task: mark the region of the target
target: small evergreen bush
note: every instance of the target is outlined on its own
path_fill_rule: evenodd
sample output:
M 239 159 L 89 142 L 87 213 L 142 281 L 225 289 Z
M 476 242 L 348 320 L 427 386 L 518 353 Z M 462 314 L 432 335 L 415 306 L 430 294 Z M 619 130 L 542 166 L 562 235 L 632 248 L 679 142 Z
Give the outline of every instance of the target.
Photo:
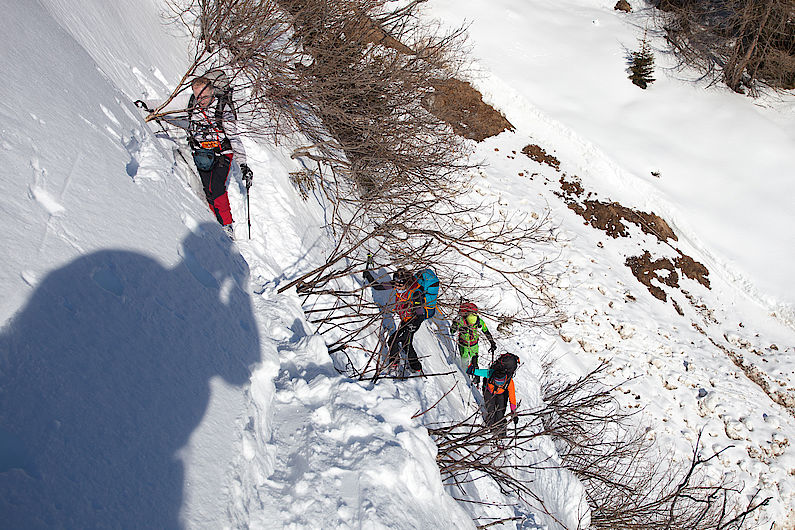
M 643 38 L 640 42 L 640 49 L 636 51 L 631 52 L 630 57 L 630 74 L 629 79 L 636 85 L 645 90 L 648 85 L 656 80 L 653 76 L 654 66 L 654 57 L 646 33 Z

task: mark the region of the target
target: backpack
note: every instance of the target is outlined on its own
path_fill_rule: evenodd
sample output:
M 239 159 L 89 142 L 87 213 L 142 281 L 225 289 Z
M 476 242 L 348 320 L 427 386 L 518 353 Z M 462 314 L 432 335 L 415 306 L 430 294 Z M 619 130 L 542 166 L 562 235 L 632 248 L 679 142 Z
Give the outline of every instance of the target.
M 497 388 L 506 388 L 514 375 L 519 363 L 519 357 L 510 353 L 504 353 L 499 356 L 492 364 L 489 369 L 490 373 L 489 378 L 485 381 Z
M 425 304 L 428 314 L 427 318 L 431 318 L 435 315 L 436 309 L 436 305 L 439 289 L 439 279 L 433 270 L 429 268 L 430 269 L 425 269 L 416 275 L 417 282 L 425 294 Z
M 233 88 L 229 78 L 221 68 L 215 68 L 207 71 L 199 77 L 206 79 L 210 82 L 214 90 L 213 94 L 217 101 L 214 118 L 219 129 L 223 131 L 223 115 L 224 109 L 228 106 L 236 120 L 237 114 L 233 102 Z M 196 105 L 195 96 L 191 94 L 188 105 L 188 120 L 190 121 Z

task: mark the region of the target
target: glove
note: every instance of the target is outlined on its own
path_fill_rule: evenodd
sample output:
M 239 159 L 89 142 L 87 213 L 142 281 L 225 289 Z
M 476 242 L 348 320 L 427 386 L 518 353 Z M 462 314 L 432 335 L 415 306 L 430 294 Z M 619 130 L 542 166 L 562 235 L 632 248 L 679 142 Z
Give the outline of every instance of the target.
M 244 164 L 240 164 L 240 167 L 244 182 L 247 190 L 250 188 L 253 182 L 253 171 L 249 168 L 247 164 L 243 163 Z
M 493 357 L 493 355 L 496 350 L 496 343 L 491 342 L 489 352 Z
M 474 375 L 475 367 L 476 366 L 472 363 L 470 363 L 467 368 L 466 373 L 469 375 Z
M 480 376 L 475 375 L 473 378 L 473 380 L 475 387 L 479 386 L 481 378 Z
M 518 424 L 518 417 L 515 413 L 512 420 L 515 426 Z
M 144 101 L 140 100 L 136 100 L 134 103 L 137 107 L 142 109 L 146 111 L 151 114 L 153 112 Z

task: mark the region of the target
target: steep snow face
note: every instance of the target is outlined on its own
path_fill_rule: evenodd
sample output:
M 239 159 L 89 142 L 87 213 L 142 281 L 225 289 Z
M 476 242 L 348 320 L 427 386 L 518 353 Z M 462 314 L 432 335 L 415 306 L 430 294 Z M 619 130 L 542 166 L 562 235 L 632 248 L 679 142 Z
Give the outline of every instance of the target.
M 116 2 L 109 4 L 100 0 L 41 0 L 40 2 L 58 25 L 66 31 L 91 58 L 104 77 L 131 100 L 162 97 L 184 73 L 190 50 L 185 30 L 173 17 L 174 12 L 169 5 L 161 0 L 142 0 L 135 2 Z
M 691 71 L 678 69 L 666 49 L 664 39 L 653 30 L 652 11 L 641 1 L 630 2 L 635 12 L 628 14 L 613 10 L 614 1 L 565 0 L 554 2 L 523 2 L 515 0 L 497 0 L 484 10 L 481 1 L 433 0 L 430 10 L 452 25 L 466 21 L 481 75 L 473 74 L 489 84 L 490 98 L 516 126 L 533 120 L 512 97 L 519 95 L 575 136 L 578 150 L 588 149 L 592 153 L 570 172 L 599 181 L 602 193 L 664 214 L 692 244 L 711 257 L 710 266 L 725 275 L 729 275 L 762 305 L 787 316 L 790 325 L 795 327 L 795 286 L 790 273 L 795 238 L 791 202 L 795 196 L 794 95 L 788 92 L 754 100 L 719 87 L 705 87 Z M 655 51 L 656 81 L 645 91 L 627 81 L 627 53 L 638 49 L 646 27 Z M 563 145 L 553 147 L 564 157 Z
M 471 77 L 486 99 L 502 111 L 517 130 L 484 142 L 478 149 L 489 165 L 480 184 L 483 194 L 497 193 L 508 210 L 531 210 L 548 202 L 567 242 L 559 260 L 565 271 L 560 297 L 570 317 L 554 338 L 539 339 L 535 347 L 563 360 L 570 371 L 582 370 L 603 359 L 612 362 L 607 380 L 620 386 L 619 398 L 629 409 L 640 409 L 649 434 L 670 454 L 687 461 L 701 431 L 699 449 L 703 457 L 733 446 L 710 463 L 708 474 L 740 484 L 746 495 L 771 496 L 771 502 L 750 525 L 756 528 L 792 528 L 795 523 L 795 456 L 791 448 L 795 432 L 793 285 L 790 271 L 795 251 L 792 214 L 795 99 L 792 93 L 770 94 L 755 100 L 700 83 L 693 72 L 673 69 L 663 41 L 651 30 L 649 34 L 656 51 L 657 81 L 644 91 L 631 84 L 625 71 L 627 50 L 637 49 L 645 27 L 652 27 L 644 2 L 631 2 L 636 13 L 628 15 L 613 10 L 614 1 L 525 2 L 498 0 L 484 10 L 481 2 L 433 0 L 429 10 L 453 26 L 467 20 L 477 64 Z M 585 199 L 613 201 L 637 211 L 654 212 L 666 220 L 677 238 L 660 241 L 636 220 L 628 223 L 628 237 L 613 238 L 567 207 L 563 182 L 579 182 Z M 675 260 L 680 252 L 704 264 L 709 271 L 710 288 L 676 271 L 676 281 L 665 271 L 650 282 L 664 293 L 666 302 L 654 297 L 631 272 L 626 262 L 647 252 L 653 260 Z M 556 165 L 521 154 L 526 145 L 536 146 L 557 159 Z
M 445 490 L 435 461 L 436 449 L 416 413 L 436 404 L 433 421 L 452 421 L 470 413 L 474 404 L 469 388 L 441 400 L 448 385 L 456 385 L 455 374 L 443 382 L 370 385 L 339 376 L 320 336 L 315 335 L 294 292 L 276 293 L 278 285 L 320 264 L 331 243 L 324 227 L 324 202 L 319 195 L 302 202 L 289 182 L 289 172 L 300 169 L 288 140 L 279 149 L 244 140 L 257 181 L 251 191 L 251 240 L 248 236 L 245 192 L 236 167 L 228 184 L 238 242 L 232 244 L 221 231 L 196 190 L 195 177 L 180 133 L 145 124 L 132 99 L 162 100 L 181 77 L 190 45 L 178 27 L 162 25 L 159 2 L 42 1 L 22 4 L 2 0 L 5 24 L 16 29 L 0 59 L 6 82 L 0 90 L 3 127 L 0 177 L 4 252 L 0 274 L 0 508 L 5 525 L 16 528 L 118 526 L 136 528 L 302 527 L 469 528 L 475 515 L 497 519 L 516 515 L 494 485 L 470 490 L 494 507 L 462 506 Z M 588 516 L 578 481 L 565 471 L 555 469 L 544 487 L 554 502 L 554 520 L 579 522 Z M 425 355 L 437 359 L 439 372 L 455 367 L 431 327 L 420 334 Z M 524 507 L 528 528 L 547 520 Z
M 189 173 L 176 165 L 170 139 L 155 137 L 143 123 L 131 97 L 164 97 L 167 85 L 179 80 L 186 41 L 163 28 L 152 3 L 76 4 L 2 2 L 5 22 L 15 29 L 0 58 L 6 81 L 2 90 L 3 149 L 0 155 L 4 252 L 1 276 L 3 329 L 0 334 L 2 402 L 0 424 L 3 450 L 1 482 L 3 523 L 15 528 L 110 526 L 179 527 L 185 494 L 194 490 L 184 482 L 193 461 L 179 454 L 195 440 L 198 425 L 209 425 L 215 448 L 200 483 L 221 485 L 235 449 L 235 420 L 244 403 L 241 390 L 250 378 L 248 366 L 260 361 L 259 341 L 248 288 L 249 267 L 209 218 L 206 209 L 187 185 Z
M 4 7 L 9 23 L 15 27 L 15 38 L 6 41 L 1 61 L 6 75 L 2 109 L 3 127 L 2 171 L 4 188 L 2 218 L 6 230 L 6 261 L 0 276 L 7 293 L 0 306 L 4 321 L 20 306 L 40 278 L 54 267 L 64 264 L 75 257 L 104 247 L 134 250 L 162 259 L 167 267 L 178 261 L 178 245 L 163 242 L 185 232 L 180 215 L 200 217 L 200 210 L 174 173 L 171 150 L 155 141 L 141 122 L 139 114 L 125 93 L 138 94 L 134 75 L 129 71 L 126 86 L 113 83 L 87 52 L 39 2 L 23 6 L 8 1 Z M 180 44 L 161 29 L 159 39 L 152 38 L 152 45 L 177 50 Z M 95 40 L 92 49 L 102 49 L 109 41 Z M 118 23 L 95 24 L 111 32 Z M 147 74 L 153 84 L 159 83 L 161 94 L 166 86 Z M 171 200 L 153 202 L 153 193 Z M 177 66 L 171 63 L 170 77 L 176 78 Z M 132 22 L 136 10 L 128 5 Z

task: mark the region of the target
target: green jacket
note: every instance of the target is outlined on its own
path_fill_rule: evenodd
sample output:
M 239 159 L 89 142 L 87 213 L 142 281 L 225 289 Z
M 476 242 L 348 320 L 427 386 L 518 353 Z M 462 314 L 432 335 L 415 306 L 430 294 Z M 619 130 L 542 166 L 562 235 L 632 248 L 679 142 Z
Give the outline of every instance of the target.
M 478 316 L 477 322 L 472 326 L 470 326 L 463 315 L 457 318 L 453 323 L 451 327 L 451 333 L 458 333 L 458 344 L 461 346 L 470 347 L 478 344 L 481 330 L 485 334 L 491 344 L 492 348 L 496 348 L 496 344 L 486 325 L 485 321 Z

